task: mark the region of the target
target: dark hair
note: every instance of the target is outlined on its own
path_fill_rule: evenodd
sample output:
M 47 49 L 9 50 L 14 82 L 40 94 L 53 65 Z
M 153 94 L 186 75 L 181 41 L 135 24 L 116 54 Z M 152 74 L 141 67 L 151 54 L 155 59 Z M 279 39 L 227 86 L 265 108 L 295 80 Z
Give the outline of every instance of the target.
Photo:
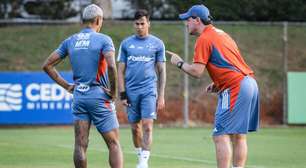
M 210 15 L 209 15 L 207 20 L 201 19 L 200 17 L 201 22 L 205 25 L 207 25 L 212 24 L 213 20 L 213 17 Z M 194 19 L 198 17 L 195 16 L 190 16 Z
M 150 18 L 150 16 L 147 10 L 143 9 L 138 9 L 140 10 L 137 10 L 134 16 L 134 20 L 137 20 L 143 17 L 144 15 L 147 19 L 148 21 Z

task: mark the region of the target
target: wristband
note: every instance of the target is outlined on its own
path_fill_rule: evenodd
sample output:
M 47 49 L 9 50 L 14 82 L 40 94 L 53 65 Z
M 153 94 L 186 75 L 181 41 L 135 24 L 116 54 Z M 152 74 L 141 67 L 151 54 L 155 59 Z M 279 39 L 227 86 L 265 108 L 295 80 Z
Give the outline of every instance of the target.
M 128 98 L 127 97 L 125 90 L 124 92 L 120 92 L 120 100 L 124 100 Z
M 182 69 L 182 67 L 184 63 L 184 61 L 181 61 L 177 62 L 176 66 L 180 69 Z

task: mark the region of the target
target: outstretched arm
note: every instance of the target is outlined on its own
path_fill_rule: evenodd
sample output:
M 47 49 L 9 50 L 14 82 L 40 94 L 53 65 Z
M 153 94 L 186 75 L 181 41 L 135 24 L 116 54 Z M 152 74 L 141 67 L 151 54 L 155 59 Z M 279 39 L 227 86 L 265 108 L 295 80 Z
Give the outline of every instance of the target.
M 196 78 L 200 78 L 201 76 L 204 72 L 206 66 L 203 64 L 195 63 L 189 64 L 185 62 L 184 61 L 182 58 L 175 53 L 170 51 L 166 51 L 167 54 L 171 56 L 171 63 L 181 69 L 185 72 L 191 76 L 192 76 Z
M 164 108 L 165 104 L 164 96 L 166 81 L 166 66 L 165 62 L 157 62 L 157 66 L 158 76 L 159 77 L 158 80 L 158 92 L 159 90 L 158 96 L 157 109 L 160 110 Z
M 117 77 L 117 71 L 114 55 L 116 54 L 112 51 L 105 53 L 105 57 L 108 67 L 108 74 L 110 85 L 110 93 L 109 93 L 113 100 L 115 100 L 117 96 L 117 82 L 118 84 Z
M 62 60 L 59 55 L 55 50 L 54 52 L 50 54 L 50 55 L 45 61 L 42 66 L 42 68 L 54 81 L 65 89 L 69 92 L 72 93 L 74 88 L 74 85 L 69 84 L 65 79 L 61 77 L 57 70 L 55 68 L 56 65 L 62 61 Z

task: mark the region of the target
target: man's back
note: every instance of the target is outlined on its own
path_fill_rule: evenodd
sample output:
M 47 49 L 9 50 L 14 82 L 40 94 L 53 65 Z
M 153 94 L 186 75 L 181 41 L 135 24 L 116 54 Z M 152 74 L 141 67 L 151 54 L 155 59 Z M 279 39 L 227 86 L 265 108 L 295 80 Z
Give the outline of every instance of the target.
M 211 25 L 206 27 L 204 31 L 198 39 L 196 44 L 194 62 L 202 63 L 206 64 L 207 69 L 212 79 L 217 86 L 222 90 L 237 84 L 242 80 L 244 75 L 253 75 L 253 72 L 248 66 L 243 59 L 236 44 L 229 35 L 221 30 L 214 27 Z
M 69 57 L 73 73 L 73 78 L 76 85 L 82 84 L 90 86 L 98 85 L 107 88 L 109 88 L 108 84 L 107 65 L 106 61 L 103 54 L 107 52 L 115 50 L 112 41 L 108 36 L 98 33 L 94 32 L 91 28 L 86 28 L 78 33 L 71 36 L 64 41 L 57 50 L 57 51 L 62 58 L 69 55 Z

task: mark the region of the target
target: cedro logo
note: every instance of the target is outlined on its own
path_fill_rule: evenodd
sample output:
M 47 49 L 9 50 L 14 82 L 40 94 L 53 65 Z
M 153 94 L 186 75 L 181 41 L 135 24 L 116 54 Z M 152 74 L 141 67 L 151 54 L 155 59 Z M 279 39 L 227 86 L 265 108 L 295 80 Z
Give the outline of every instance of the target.
M 69 93 L 63 88 L 57 84 L 45 83 L 31 83 L 26 87 L 25 94 L 27 100 L 26 107 L 29 110 L 40 110 L 38 109 L 47 110 L 53 110 L 70 109 L 71 105 L 71 103 L 72 95 Z
M 0 86 L 0 111 L 20 111 L 22 108 L 22 86 L 19 84 L 13 84 L 5 83 L 1 83 Z

